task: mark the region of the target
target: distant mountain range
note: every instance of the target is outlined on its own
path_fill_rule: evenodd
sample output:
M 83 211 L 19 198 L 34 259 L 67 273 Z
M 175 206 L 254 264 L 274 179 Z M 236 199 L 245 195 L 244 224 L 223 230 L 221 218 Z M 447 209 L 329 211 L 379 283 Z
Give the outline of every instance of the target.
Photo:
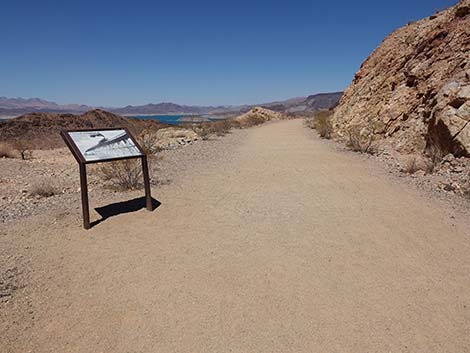
M 27 99 L 23 98 L 14 98 L 0 97 L 0 116 L 16 116 L 28 113 L 34 112 L 67 113 L 76 113 L 83 112 L 94 109 L 86 105 L 72 104 L 63 105 L 37 98 L 31 98 Z
M 219 115 L 243 113 L 255 106 L 261 106 L 279 112 L 309 112 L 324 109 L 328 109 L 337 105 L 343 92 L 334 92 L 332 93 L 323 93 L 280 101 L 250 105 L 228 106 L 193 106 L 181 105 L 173 103 L 167 103 L 149 104 L 138 106 L 129 105 L 125 107 L 93 107 L 85 105 L 75 104 L 62 105 L 49 101 L 37 98 L 14 98 L 0 97 L 0 117 L 12 117 L 35 112 L 60 113 L 82 113 L 93 109 L 100 108 L 121 115 L 157 115 L 188 114 L 192 115 L 207 114 Z

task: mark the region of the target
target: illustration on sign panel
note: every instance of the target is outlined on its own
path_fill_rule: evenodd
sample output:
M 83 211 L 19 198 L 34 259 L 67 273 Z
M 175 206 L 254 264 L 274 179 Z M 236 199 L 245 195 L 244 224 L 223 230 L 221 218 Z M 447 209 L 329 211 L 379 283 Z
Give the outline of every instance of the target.
M 124 129 L 119 129 L 117 130 L 105 130 L 69 132 L 70 137 L 74 142 L 87 162 L 90 161 L 104 160 L 123 157 L 139 156 L 142 154 Z

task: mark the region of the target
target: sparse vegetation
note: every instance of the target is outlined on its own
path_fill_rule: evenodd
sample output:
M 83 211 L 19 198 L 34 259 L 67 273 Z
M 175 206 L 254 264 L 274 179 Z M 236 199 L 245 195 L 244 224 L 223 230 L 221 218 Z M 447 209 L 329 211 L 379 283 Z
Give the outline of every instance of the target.
M 464 186 L 463 184 L 462 190 L 462 193 L 464 197 L 470 200 L 470 172 L 468 175 L 467 181 Z
M 414 156 L 407 160 L 403 168 L 403 170 L 405 173 L 412 174 L 416 173 L 416 172 L 421 169 L 419 168 L 417 158 Z
M 212 131 L 212 132 L 218 136 L 223 136 L 228 133 L 232 127 L 229 121 L 227 120 L 220 120 L 222 121 L 218 121 L 210 123 L 209 123 L 211 127 Z
M 258 115 L 252 115 L 247 117 L 246 117 L 242 120 L 239 121 L 240 126 L 241 128 L 245 128 L 254 126 L 262 124 L 266 121 L 265 120 L 262 116 Z
M 331 120 L 333 113 L 333 111 L 329 110 L 324 110 L 326 111 L 321 111 L 315 114 L 314 117 L 314 124 L 315 128 L 320 136 L 321 137 L 326 139 L 330 139 L 333 132 L 333 126 Z
M 313 117 L 309 117 L 305 119 L 305 125 L 310 128 L 316 130 L 321 138 L 330 139 L 333 133 L 333 126 L 331 120 L 333 114 L 333 110 L 325 110 L 314 113 Z
M 414 174 L 418 171 L 423 171 L 427 174 L 432 174 L 436 166 L 436 162 L 430 159 L 419 157 L 415 155 L 416 156 L 410 156 L 406 161 L 403 166 L 401 170 L 406 173 L 409 174 Z
M 44 181 L 40 181 L 33 185 L 30 191 L 30 195 L 45 198 L 53 196 L 57 194 L 58 193 L 56 187 L 53 185 L 48 181 L 42 180 Z
M 119 190 L 132 190 L 139 189 L 142 184 L 142 167 L 139 160 L 133 159 L 131 160 L 127 160 L 104 163 L 99 169 L 102 179 L 109 182 L 112 188 Z
M 0 158 L 15 158 L 15 154 L 13 148 L 8 144 L 4 143 L 0 143 Z
M 442 160 L 446 154 L 446 152 L 438 145 L 440 144 L 433 144 L 431 140 L 430 140 L 427 147 L 427 151 L 426 152 L 429 157 L 430 164 L 432 164 L 434 170 L 434 166 L 438 165 Z
M 200 123 L 202 124 L 193 125 L 193 131 L 195 131 L 202 139 L 203 140 L 207 140 L 209 137 L 211 133 L 209 129 L 206 125 L 202 125 L 205 123 Z
M 359 126 L 355 125 L 350 127 L 347 131 L 348 136 L 347 145 L 350 149 L 356 152 L 374 154 L 376 151 L 375 147 L 373 144 L 374 139 L 374 135 L 372 131 L 365 129 L 363 129 Z
M 138 141 L 140 145 L 146 154 L 150 157 L 154 156 L 157 153 L 161 151 L 161 149 L 158 145 L 158 137 L 156 133 L 156 130 L 151 130 L 145 129 L 139 134 Z
M 26 160 L 32 158 L 31 144 L 27 141 L 26 140 L 18 139 L 13 142 L 13 147 L 19 154 L 22 160 Z
M 211 135 L 222 136 L 230 132 L 229 131 L 233 128 L 239 127 L 239 124 L 235 120 L 227 119 L 226 120 L 198 123 L 200 124 L 193 124 L 189 127 L 198 134 L 203 140 L 207 140 Z

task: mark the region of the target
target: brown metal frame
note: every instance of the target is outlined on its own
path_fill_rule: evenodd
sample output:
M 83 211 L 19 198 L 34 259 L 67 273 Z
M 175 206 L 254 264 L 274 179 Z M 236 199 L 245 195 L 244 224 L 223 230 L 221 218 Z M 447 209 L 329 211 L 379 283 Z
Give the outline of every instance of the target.
M 152 211 L 152 203 L 150 183 L 147 156 L 143 149 L 128 129 L 124 127 L 117 127 L 115 128 L 103 128 L 87 129 L 65 130 L 60 132 L 61 136 L 79 165 L 81 197 L 82 203 L 83 223 L 84 229 L 90 229 L 91 227 L 89 211 L 89 205 L 87 181 L 86 165 L 88 164 L 140 158 L 142 163 L 142 167 L 146 202 L 146 206 L 147 210 Z M 113 130 L 124 130 L 133 142 L 141 154 L 136 156 L 119 157 L 99 160 L 87 161 L 86 160 L 69 134 L 71 132 L 103 131 L 110 131 Z

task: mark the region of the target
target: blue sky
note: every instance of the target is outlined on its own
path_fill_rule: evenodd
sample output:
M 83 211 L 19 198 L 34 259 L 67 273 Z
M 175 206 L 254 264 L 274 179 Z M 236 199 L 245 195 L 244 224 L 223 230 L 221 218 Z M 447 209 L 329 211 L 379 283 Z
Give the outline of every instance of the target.
M 342 90 L 348 85 L 361 63 L 388 33 L 412 20 L 420 19 L 457 2 L 444 0 L 346 1 L 237 1 L 139 1 L 78 1 L 5 1 L 0 5 L 0 96 L 19 97 L 38 97 L 59 102 L 109 106 L 137 105 L 151 102 L 170 101 L 182 104 L 227 104 L 256 103 L 322 92 Z

